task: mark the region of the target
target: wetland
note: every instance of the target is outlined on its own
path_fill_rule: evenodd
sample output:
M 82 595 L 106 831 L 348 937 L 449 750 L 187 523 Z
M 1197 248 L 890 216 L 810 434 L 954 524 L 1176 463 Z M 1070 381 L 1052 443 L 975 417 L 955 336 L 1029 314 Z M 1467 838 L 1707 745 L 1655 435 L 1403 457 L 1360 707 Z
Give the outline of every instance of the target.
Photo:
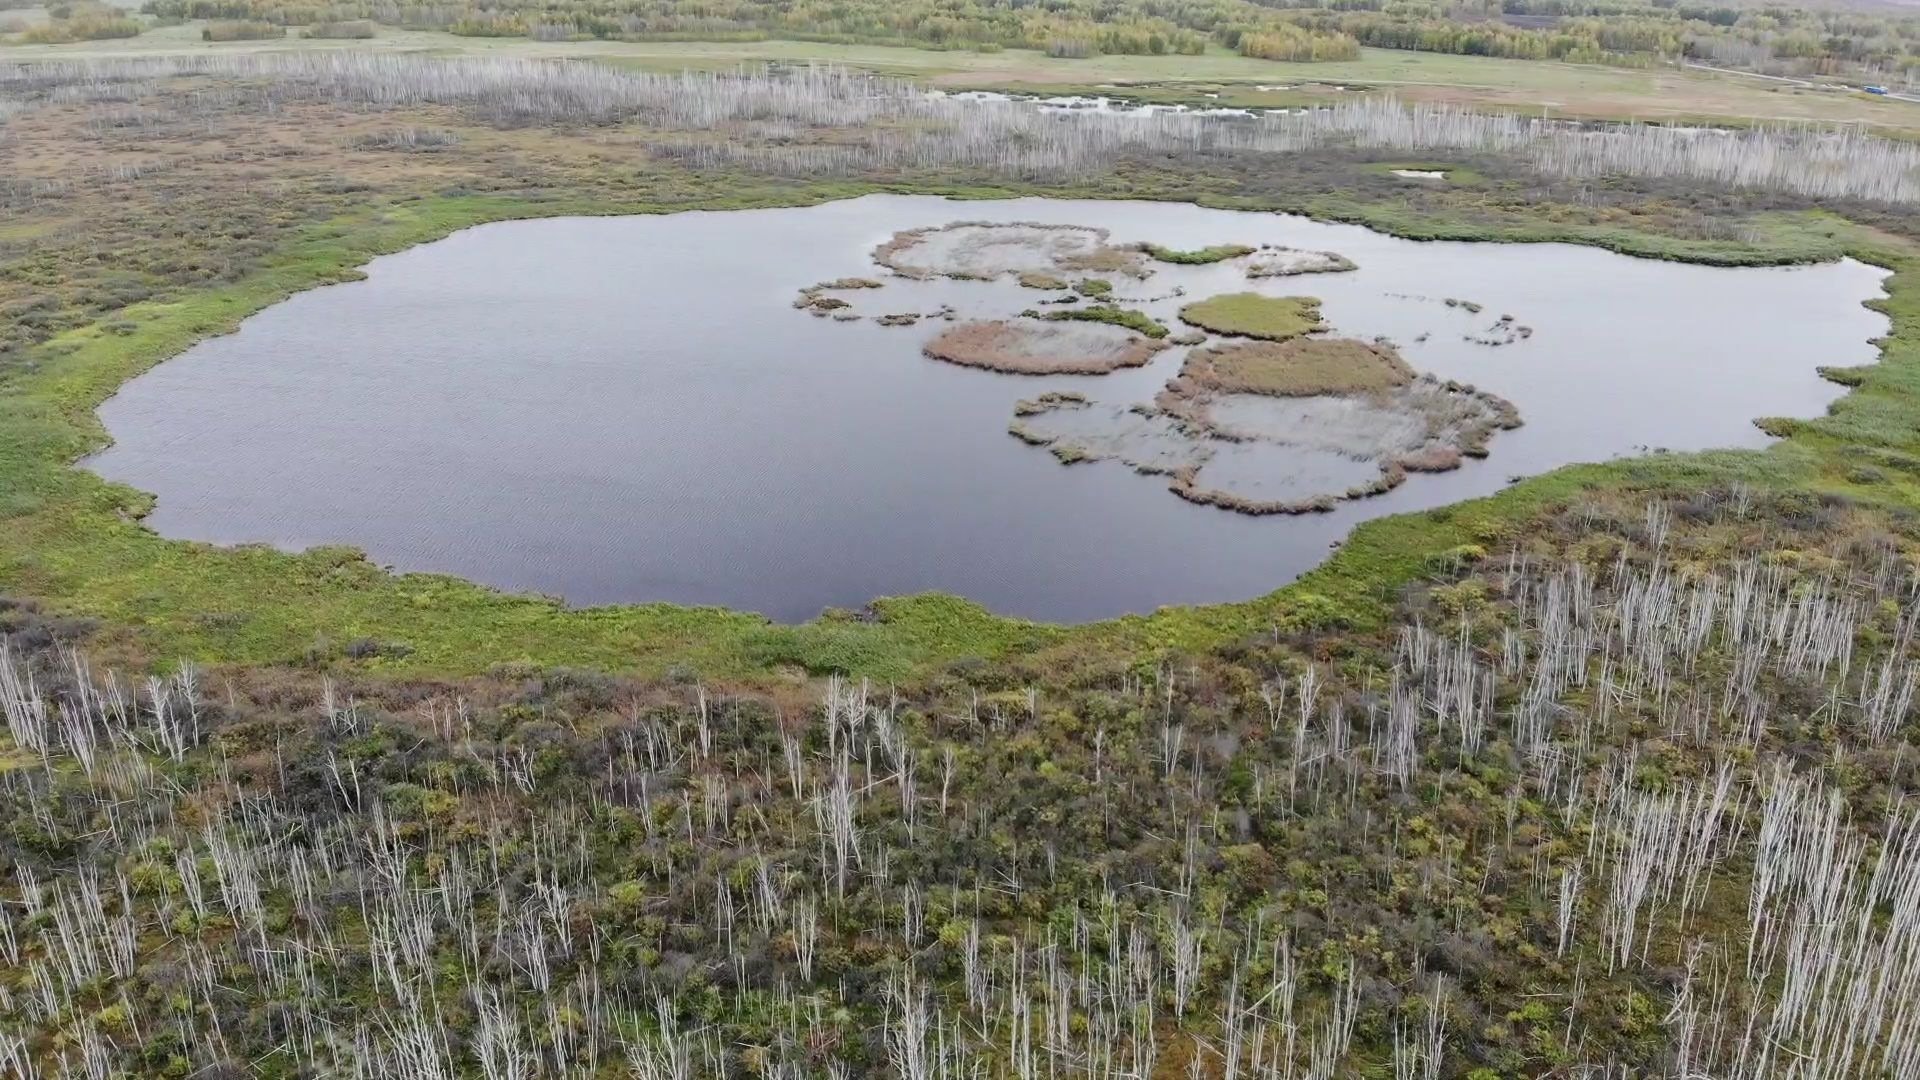
M 654 601 L 734 607 L 792 622 L 884 595 L 950 591 L 1009 615 L 1069 621 L 1262 595 L 1317 564 L 1359 520 L 1455 502 L 1562 465 L 1648 452 L 1765 445 L 1756 417 L 1814 417 L 1845 390 L 1814 370 L 1870 363 L 1888 320 L 1861 304 L 1880 295 L 1884 271 L 1852 261 L 1786 268 L 1728 269 L 1649 261 L 1571 245 L 1416 242 L 1302 218 L 1155 203 L 873 196 L 807 208 L 500 222 L 372 262 L 364 280 L 303 293 L 133 380 L 100 410 L 115 442 L 88 467 L 157 496 L 147 524 L 165 536 L 224 544 L 354 545 L 393 568 L 453 573 L 508 590 L 550 593 L 577 605 Z M 1315 301 L 1319 321 L 1280 343 L 1196 332 L 1181 311 L 1211 298 L 1244 294 Z

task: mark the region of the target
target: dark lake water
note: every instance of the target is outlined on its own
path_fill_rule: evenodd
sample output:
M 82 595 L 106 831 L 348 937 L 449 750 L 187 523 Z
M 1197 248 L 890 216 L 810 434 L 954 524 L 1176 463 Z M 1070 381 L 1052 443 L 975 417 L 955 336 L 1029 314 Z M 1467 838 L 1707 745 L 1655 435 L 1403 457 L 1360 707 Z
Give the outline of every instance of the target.
M 792 621 L 880 596 L 935 590 L 962 594 L 1006 614 L 1067 621 L 1263 595 L 1313 566 L 1359 521 L 1495 492 L 1513 476 L 1642 451 L 1764 445 L 1758 415 L 1817 416 L 1842 389 L 1817 378 L 1815 366 L 1870 363 L 1887 320 L 1859 305 L 1880 293 L 1884 272 L 1852 261 L 1811 267 L 1726 270 L 1638 260 L 1577 246 L 1419 243 L 1297 218 L 1135 202 L 956 201 L 882 195 L 810 208 L 500 223 L 371 262 L 367 280 L 299 294 L 131 382 L 100 410 L 116 444 L 87 462 L 100 475 L 157 494 L 150 526 L 167 537 L 294 548 L 344 542 L 397 569 L 444 572 L 586 604 L 657 601 L 725 605 Z M 1105 226 L 1115 239 L 1188 247 L 1243 241 L 1341 252 L 1360 270 L 1257 282 L 1260 292 L 1321 296 L 1325 317 L 1342 334 L 1391 337 L 1415 368 L 1473 383 L 1515 402 L 1527 426 L 1494 436 L 1490 458 L 1318 516 L 1256 518 L 1187 503 L 1117 462 L 1066 466 L 1005 433 L 1014 401 L 1069 388 L 1112 403 L 1147 400 L 1178 369 L 1183 349 L 1163 351 L 1149 366 L 1098 377 L 1022 377 L 961 368 L 922 358 L 919 346 L 948 324 L 896 328 L 815 318 L 790 306 L 799 287 L 874 271 L 868 252 L 897 230 L 958 220 L 1037 221 Z M 854 300 L 869 314 L 954 304 L 962 313 L 1003 314 L 1035 302 L 1014 283 L 895 282 Z M 1249 287 L 1236 267 L 1168 268 L 1121 294 L 1152 298 L 1181 285 L 1194 297 Z M 1506 312 L 1536 331 L 1528 341 L 1496 349 L 1462 340 Z M 1438 303 L 1445 296 L 1483 303 L 1479 317 Z M 1182 299 L 1135 303 L 1169 319 Z

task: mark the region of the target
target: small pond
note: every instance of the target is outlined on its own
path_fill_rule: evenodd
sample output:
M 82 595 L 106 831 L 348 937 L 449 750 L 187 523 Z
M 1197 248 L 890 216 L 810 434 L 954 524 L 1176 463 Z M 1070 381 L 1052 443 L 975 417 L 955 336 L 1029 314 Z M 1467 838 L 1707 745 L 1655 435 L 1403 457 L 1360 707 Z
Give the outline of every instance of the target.
M 584 604 L 657 601 L 725 605 L 793 622 L 879 596 L 938 590 L 970 597 L 1003 614 L 1071 621 L 1262 595 L 1321 562 L 1358 521 L 1494 493 L 1516 476 L 1651 450 L 1765 445 L 1753 417 L 1818 415 L 1843 389 L 1817 378 L 1815 366 L 1870 363 L 1887 320 L 1860 304 L 1881 294 L 1884 272 L 1858 263 L 1737 271 L 1640 260 L 1577 246 L 1408 242 L 1355 227 L 1173 204 L 875 196 L 808 208 L 513 222 L 482 226 L 369 264 L 366 280 L 302 293 L 135 379 L 100 410 L 115 443 L 87 467 L 158 496 L 149 524 L 164 536 L 231 544 L 354 544 L 396 570 L 444 572 Z M 1253 516 L 1187 501 L 1117 459 L 1070 464 L 1007 434 L 1017 402 L 1055 391 L 1115 406 L 1150 401 L 1182 367 L 1184 346 L 1105 375 L 1011 375 L 927 359 L 920 350 L 953 322 L 880 325 L 879 314 L 954 309 L 956 318 L 999 318 L 1052 297 L 1016 282 L 887 277 L 871 255 L 896 232 L 964 220 L 1096 226 L 1113 238 L 1187 249 L 1237 243 L 1339 253 L 1358 269 L 1251 280 L 1240 265 L 1156 265 L 1146 280 L 1113 279 L 1119 298 L 1178 330 L 1181 305 L 1223 292 L 1319 297 L 1326 325 L 1344 337 L 1389 339 L 1413 370 L 1474 385 L 1513 404 L 1525 426 L 1492 434 L 1485 457 L 1316 514 Z M 1221 483 L 1282 492 L 1355 471 L 1346 460 L 1250 446 L 1215 458 L 1201 471 Z M 884 287 L 847 293 L 843 321 L 794 307 L 799 289 L 845 276 L 871 276 Z

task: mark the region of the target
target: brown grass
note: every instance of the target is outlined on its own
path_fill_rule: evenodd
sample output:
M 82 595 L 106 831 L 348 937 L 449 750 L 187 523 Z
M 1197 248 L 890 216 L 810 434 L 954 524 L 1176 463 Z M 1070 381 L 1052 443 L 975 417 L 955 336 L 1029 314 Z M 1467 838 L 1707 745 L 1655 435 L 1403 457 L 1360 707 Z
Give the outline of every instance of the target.
M 1054 324 L 1031 320 L 996 320 L 961 323 L 943 332 L 923 347 L 927 357 L 955 364 L 1012 374 L 1104 374 L 1123 368 L 1143 366 L 1163 347 L 1163 343 L 1106 324 Z
M 1331 512 L 1342 499 L 1352 499 L 1385 493 L 1404 481 L 1404 473 L 1395 478 L 1390 471 L 1384 471 L 1380 481 L 1364 490 L 1354 490 L 1340 495 L 1323 494 L 1288 500 L 1263 500 L 1218 489 L 1200 487 L 1197 482 L 1198 467 L 1177 471 L 1170 476 L 1169 490 L 1181 498 L 1198 505 L 1212 506 L 1251 516 L 1294 515 Z
M 1024 417 L 1036 415 L 1062 408 L 1084 406 L 1088 404 L 1086 396 L 1077 392 L 1065 391 L 1055 391 L 1045 393 L 1034 399 L 1024 399 L 1016 403 L 1014 413 L 1015 417 Z
M 1260 341 L 1231 343 L 1190 353 L 1177 379 L 1192 382 L 1196 390 L 1294 396 L 1361 393 L 1408 385 L 1416 373 L 1391 346 L 1350 339 L 1296 339 L 1282 342 Z

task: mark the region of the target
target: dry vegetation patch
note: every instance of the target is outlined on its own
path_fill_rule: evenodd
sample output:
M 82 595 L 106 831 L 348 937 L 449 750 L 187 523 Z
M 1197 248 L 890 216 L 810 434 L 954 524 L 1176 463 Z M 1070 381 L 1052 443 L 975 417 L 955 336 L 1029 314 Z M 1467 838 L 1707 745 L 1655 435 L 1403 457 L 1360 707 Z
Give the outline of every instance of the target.
M 874 262 L 911 279 L 946 277 L 967 280 L 988 280 L 1016 274 L 1024 281 L 1046 282 L 1063 273 L 1109 273 L 1144 278 L 1150 271 L 1140 250 L 1110 245 L 1108 230 L 1082 226 L 1033 223 L 962 222 L 899 232 L 873 252 Z M 1034 284 L 1040 288 L 1053 288 L 1047 284 Z
M 1252 515 L 1300 514 L 1330 510 L 1340 502 L 1382 494 L 1404 483 L 1409 473 L 1456 469 L 1466 457 L 1484 456 L 1492 433 L 1521 423 L 1510 402 L 1461 384 L 1423 375 L 1401 385 L 1361 393 L 1284 396 L 1246 392 L 1187 396 L 1170 391 L 1152 405 L 1111 406 L 1074 394 L 1047 395 L 1018 403 L 1009 432 L 1026 443 L 1045 448 L 1064 463 L 1115 459 L 1144 474 L 1167 475 L 1169 489 L 1184 500 Z
M 1357 263 L 1335 252 L 1302 250 L 1281 247 L 1260 250 L 1245 264 L 1248 278 L 1257 279 L 1294 276 L 1317 273 L 1347 272 L 1357 269 Z
M 1359 341 L 1310 339 L 1286 342 L 1245 342 L 1195 352 L 1153 403 L 1118 407 L 1094 402 L 1078 394 L 1051 394 L 1018 403 L 1009 431 L 1024 442 L 1046 448 L 1064 463 L 1116 459 L 1140 472 L 1167 476 L 1169 489 L 1186 500 L 1254 515 L 1297 514 L 1330 510 L 1341 501 L 1382 494 L 1404 483 L 1409 473 L 1456 469 L 1465 458 L 1485 456 L 1493 432 L 1520 426 L 1519 414 L 1509 402 L 1464 384 L 1416 374 L 1391 348 Z
M 820 282 L 800 290 L 793 307 L 821 316 L 832 314 L 837 318 L 848 319 L 852 306 L 847 300 L 830 294 L 834 292 L 851 292 L 884 288 L 883 282 L 861 277 L 845 277 L 837 279 Z
M 1407 385 L 1416 374 L 1392 346 L 1342 338 L 1301 338 L 1282 342 L 1262 341 L 1234 342 L 1190 353 L 1177 379 L 1212 392 L 1240 392 L 1285 396 L 1305 396 L 1376 391 Z
M 1008 430 L 1017 440 L 1046 449 L 1063 464 L 1110 460 L 1120 462 L 1142 474 L 1175 476 L 1196 471 L 1211 457 L 1212 447 L 1185 428 L 1178 418 L 1143 406 L 1119 406 L 1091 400 L 1078 393 L 1051 393 L 1017 403 Z
M 1160 342 L 1111 324 L 1082 322 L 1051 322 L 1023 319 L 966 322 L 946 330 L 923 347 L 926 356 L 951 363 L 1012 374 L 1104 374 L 1118 369 L 1145 365 L 1164 345 Z

